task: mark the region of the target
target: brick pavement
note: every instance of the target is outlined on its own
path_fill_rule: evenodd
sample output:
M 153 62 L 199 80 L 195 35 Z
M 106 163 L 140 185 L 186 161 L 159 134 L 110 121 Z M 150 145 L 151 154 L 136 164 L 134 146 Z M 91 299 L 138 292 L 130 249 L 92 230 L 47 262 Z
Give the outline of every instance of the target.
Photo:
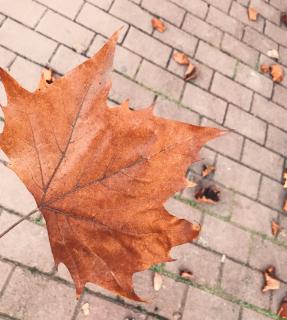
M 281 300 L 287 292 L 287 217 L 281 209 L 285 194 L 281 181 L 287 153 L 287 112 L 285 103 L 287 95 L 287 78 L 280 84 L 275 84 L 266 76 L 258 72 L 259 63 L 271 61 L 266 55 L 269 49 L 279 49 L 280 63 L 287 69 L 287 29 L 280 24 L 280 11 L 287 10 L 286 0 L 12 0 L 0 0 L 0 65 L 8 70 L 26 89 L 35 90 L 42 67 L 50 65 L 59 75 L 67 72 L 93 54 L 113 32 L 123 26 L 116 56 L 113 77 L 113 88 L 110 95 L 111 104 L 118 103 L 129 97 L 134 108 L 140 108 L 156 101 L 156 115 L 190 123 L 228 128 L 232 130 L 230 134 L 208 144 L 202 151 L 203 162 L 217 167 L 214 179 L 222 191 L 222 200 L 217 206 L 210 206 L 196 203 L 191 189 L 184 190 L 166 202 L 166 208 L 176 216 L 198 221 L 204 226 L 198 242 L 174 248 L 171 253 L 178 261 L 155 267 L 164 275 L 164 287 L 155 293 L 152 286 L 152 271 L 135 274 L 134 279 L 136 291 L 151 302 L 147 304 L 140 304 L 119 298 L 94 285 L 89 285 L 79 301 L 75 300 L 73 285 L 65 267 L 54 270 L 44 222 L 39 215 L 23 223 L 0 241 L 0 319 L 21 320 L 70 320 L 95 319 L 99 320 L 154 319 L 213 320 L 265 320 L 274 318 Z M 35 206 L 34 200 L 14 173 L 8 170 L 0 162 L 0 222 L 1 230 Z M 170 58 L 176 49 L 186 53 L 200 70 L 199 77 L 190 84 L 182 80 L 184 69 Z M 282 288 L 274 293 L 261 294 L 263 281 L 260 271 L 270 264 L 275 264 Z M 162 34 L 152 30 L 150 21 L 153 16 L 162 17 L 168 29 Z M 275 238 L 271 235 L 270 224 L 273 219 L 278 220 L 285 229 Z M 260 14 L 256 22 L 249 22 L 246 11 L 250 3 Z M 195 275 L 192 282 L 177 276 L 182 268 L 191 270 Z M 91 315 L 84 316 L 81 306 L 88 301 Z M 202 163 L 193 165 L 191 175 L 197 177 Z M 0 101 L 5 104 L 5 93 L 0 85 Z M 1 115 L 0 128 L 4 128 Z

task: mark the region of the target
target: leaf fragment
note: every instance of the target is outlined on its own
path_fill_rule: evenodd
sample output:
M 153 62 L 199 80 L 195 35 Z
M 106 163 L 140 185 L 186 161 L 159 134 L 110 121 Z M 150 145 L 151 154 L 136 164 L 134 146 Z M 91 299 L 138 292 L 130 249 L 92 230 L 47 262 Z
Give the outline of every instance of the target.
M 157 30 L 158 32 L 163 33 L 166 29 L 166 27 L 163 21 L 157 18 L 153 18 L 151 22 L 152 22 L 152 24 L 153 28 Z
M 38 89 L 42 89 L 48 86 L 54 82 L 55 80 L 55 76 L 54 78 L 52 69 L 48 69 L 44 68 L 42 71 L 40 81 L 38 87 Z
M 269 65 L 267 64 L 262 64 L 260 67 L 260 71 L 263 73 L 270 73 L 270 69 L 271 70 Z
M 287 297 L 285 297 L 282 301 L 279 309 L 277 314 L 280 318 L 285 319 L 287 319 Z
M 198 75 L 197 67 L 191 63 L 190 62 L 185 72 L 184 80 L 187 81 L 196 79 Z
M 281 230 L 281 226 L 275 221 L 273 220 L 272 219 L 271 226 L 272 235 L 277 236 Z
M 257 16 L 258 14 L 255 8 L 251 7 L 249 7 L 248 10 L 248 14 L 249 20 L 254 21 L 258 20 L 257 19 Z
M 211 165 L 206 166 L 205 163 L 202 167 L 202 171 L 201 173 L 202 177 L 206 177 L 215 172 L 216 169 L 215 166 Z
M 155 291 L 159 291 L 162 287 L 163 283 L 163 278 L 161 274 L 157 272 L 154 273 L 153 283 L 154 289 Z
M 90 307 L 89 303 L 84 303 L 81 308 L 82 312 L 83 312 L 84 316 L 89 316 L 90 312 Z
M 186 279 L 191 280 L 193 279 L 193 273 L 189 271 L 185 270 L 183 270 L 180 272 L 180 276 Z
M 195 199 L 199 202 L 210 204 L 215 204 L 220 201 L 220 190 L 215 186 L 211 186 L 206 188 L 201 188 L 197 191 L 195 195 Z
M 274 266 L 270 266 L 264 271 L 263 276 L 264 274 L 265 284 L 263 288 L 262 287 L 262 292 L 264 293 L 271 290 L 276 290 L 280 288 L 280 281 L 276 278 L 275 273 L 275 268 Z
M 279 83 L 283 81 L 284 77 L 284 72 L 282 66 L 278 64 L 275 64 L 271 65 L 271 74 L 273 82 Z
M 173 57 L 174 61 L 178 63 L 179 64 L 184 65 L 188 65 L 190 63 L 189 60 L 188 56 L 182 52 L 175 51 L 173 54 Z

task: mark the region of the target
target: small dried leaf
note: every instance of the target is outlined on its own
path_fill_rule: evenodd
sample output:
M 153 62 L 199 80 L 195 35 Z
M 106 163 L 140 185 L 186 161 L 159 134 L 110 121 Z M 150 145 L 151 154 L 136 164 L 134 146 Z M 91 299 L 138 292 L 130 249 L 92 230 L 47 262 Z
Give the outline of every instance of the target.
M 154 288 L 155 291 L 159 291 L 161 288 L 163 284 L 163 279 L 160 273 L 156 272 L 155 271 L 154 276 L 153 282 Z
M 210 186 L 212 187 L 202 188 L 195 194 L 195 196 L 196 200 L 203 203 L 211 204 L 215 204 L 220 200 L 219 196 L 220 194 L 220 190 L 218 190 L 215 186 Z
M 258 20 L 257 19 L 257 14 L 258 14 L 255 8 L 250 7 L 249 6 L 248 11 L 249 20 L 254 21 Z
M 90 313 L 90 307 L 89 303 L 84 303 L 81 308 L 84 315 L 84 316 L 88 316 Z
M 284 12 L 281 16 L 281 21 L 286 27 L 287 25 L 287 14 L 285 13 Z
M 279 64 L 275 64 L 271 66 L 271 73 L 273 82 L 279 83 L 283 81 L 284 76 L 284 72 L 282 66 L 278 65 Z
M 277 236 L 279 233 L 281 229 L 281 227 L 278 223 L 273 220 L 271 223 L 271 227 L 272 233 L 274 236 Z
M 190 62 L 187 68 L 185 73 L 184 80 L 187 81 L 196 79 L 198 74 L 196 66 L 195 66 L 191 63 Z
M 153 28 L 157 30 L 157 31 L 162 33 L 162 31 L 163 33 L 166 29 L 164 22 L 159 19 L 155 18 L 152 19 L 152 24 Z
M 202 169 L 202 173 L 200 174 L 204 177 L 205 177 L 209 176 L 212 173 L 214 173 L 216 169 L 215 166 L 211 165 L 205 166 L 207 165 L 203 165 Z
M 279 59 L 279 55 L 278 50 L 274 49 L 267 51 L 267 56 L 269 56 L 269 57 L 277 60 Z
M 173 59 L 179 64 L 184 65 L 189 65 L 189 59 L 187 55 L 181 52 L 179 52 L 175 51 L 173 55 Z
M 180 276 L 186 279 L 191 280 L 193 279 L 193 273 L 189 271 L 184 271 L 184 270 L 180 272 Z
M 267 64 L 262 64 L 260 67 L 260 71 L 263 73 L 270 73 L 270 66 Z
M 278 279 L 276 279 L 275 272 L 275 268 L 274 266 L 270 266 L 263 272 L 265 279 L 265 284 L 262 290 L 263 294 L 264 293 L 270 290 L 276 290 L 280 288 L 280 283 Z
M 40 80 L 38 87 L 38 89 L 42 89 L 48 86 L 54 82 L 55 80 L 55 78 L 53 76 L 53 71 L 50 69 L 43 69 L 42 72 Z
M 281 305 L 279 309 L 277 314 L 280 318 L 285 319 L 287 319 L 287 297 L 286 297 L 282 300 Z
M 189 188 L 193 188 L 198 185 L 197 184 L 195 181 L 191 180 L 187 180 L 187 186 L 185 187 Z

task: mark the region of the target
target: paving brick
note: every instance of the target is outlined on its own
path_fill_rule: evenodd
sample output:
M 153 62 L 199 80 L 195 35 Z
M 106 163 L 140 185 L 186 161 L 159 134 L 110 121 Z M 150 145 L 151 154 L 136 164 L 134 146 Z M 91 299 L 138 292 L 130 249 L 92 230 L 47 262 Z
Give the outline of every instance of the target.
M 247 7 L 249 4 L 249 0 L 237 0 L 238 3 L 242 5 Z
M 1 14 L 0 15 L 0 24 L 2 24 L 5 19 L 5 16 Z
M 205 89 L 208 89 L 210 85 L 213 75 L 213 70 L 208 67 L 205 65 L 193 59 L 190 59 L 193 64 L 195 65 L 199 72 L 198 73 L 197 77 L 191 81 L 193 83 Z M 186 66 L 181 65 L 175 62 L 174 59 L 170 59 L 168 69 L 169 70 L 174 73 L 178 75 L 183 79 L 186 71 Z
M 231 4 L 232 0 L 206 0 L 206 2 L 210 4 L 210 5 L 215 7 L 226 12 L 228 12 Z
M 6 106 L 7 104 L 7 98 L 4 87 L 2 82 L 0 80 L 0 102 L 1 106 Z M 1 115 L 2 117 L 4 116 L 3 113 L 3 111 Z
M 252 97 L 253 94 L 252 91 L 246 88 L 224 76 L 218 73 L 216 73 L 213 80 L 211 90 L 211 92 L 216 94 L 230 102 L 235 104 L 240 107 L 246 110 L 250 110 Z
M 130 77 L 134 77 L 135 74 L 138 69 L 141 59 L 142 58 L 123 47 L 117 45 L 114 60 L 114 68 L 120 72 L 129 76 Z M 97 35 L 94 40 L 88 51 L 87 55 L 90 56 L 94 55 L 97 51 L 101 49 L 102 46 L 106 43 L 107 39 L 99 35 Z
M 241 39 L 243 32 L 243 24 L 236 20 L 234 18 L 211 6 L 208 13 L 206 20 L 208 22 L 222 30 L 235 36 L 236 38 Z
M 149 87 L 154 89 L 170 97 L 177 99 L 180 97 L 184 83 L 183 80 L 180 79 L 166 71 L 152 64 L 147 61 L 143 61 L 136 78 L 139 82 L 143 83 Z
M 266 146 L 270 149 L 271 149 L 286 157 L 287 157 L 287 152 L 286 148 L 287 142 L 287 133 L 286 133 L 279 129 L 271 125 L 268 126 L 267 137 Z
M 83 3 L 83 0 L 39 0 L 37 1 L 52 9 L 72 19 L 74 19 L 76 15 L 80 9 Z M 105 1 L 108 2 L 108 0 Z
M 51 272 L 54 265 L 46 229 L 31 222 L 24 221 L 14 230 L 5 235 L 5 238 L 0 248 L 0 254 L 1 256 L 40 270 L 46 272 Z M 1 231 L 3 231 L 19 219 L 19 217 L 5 212 L 1 214 L 0 219 Z
M 37 31 L 38 31 L 56 40 L 57 41 L 75 49 L 77 52 L 81 52 L 85 51 L 88 47 L 93 37 L 93 33 L 85 28 L 70 20 L 54 12 L 48 11 L 42 19 L 37 27 Z
M 287 253 L 286 249 L 275 244 L 268 240 L 256 237 L 252 242 L 252 246 L 250 260 L 249 262 L 251 266 L 260 270 L 265 270 L 269 265 L 273 265 L 276 269 L 276 274 L 279 279 L 284 280 L 286 279 L 287 275 L 286 265 L 287 261 Z
M 5 284 L 12 270 L 12 265 L 4 262 L 0 261 L 0 291 L 2 291 L 3 287 Z
M 267 317 L 266 317 L 263 315 L 247 309 L 243 309 L 242 314 L 242 320 L 267 320 L 271 318 Z
M 15 58 L 17 56 L 14 53 L 4 48 L 0 47 L 0 65 L 3 69 L 4 68 L 8 67 Z
M 189 123 L 194 125 L 199 124 L 199 115 L 186 108 L 181 107 L 174 103 L 168 100 L 163 98 L 159 98 L 156 102 L 154 113 L 155 115 L 168 119 L 179 121 L 186 123 Z
M 186 244 L 180 246 L 174 247 L 171 252 L 171 257 L 176 260 L 176 261 L 165 264 L 165 269 L 172 272 L 178 274 L 182 271 L 188 271 L 192 272 L 193 276 L 193 281 L 199 284 L 206 285 L 209 287 L 215 287 L 218 285 L 220 270 L 221 260 L 221 256 L 200 247 L 193 244 Z
M 225 157 L 219 155 L 217 161 L 217 169 L 215 173 L 215 179 L 223 184 L 228 187 L 247 195 L 252 198 L 256 198 L 259 185 L 260 174 L 248 168 Z
M 0 44 L 22 55 L 39 63 L 44 64 L 48 62 L 48 60 L 53 53 L 56 47 L 56 43 L 53 41 L 41 35 L 36 32 L 29 29 L 18 23 L 8 19 L 4 23 L 0 29 Z M 21 37 L 18 36 L 21 35 Z
M 40 19 L 46 8 L 43 6 L 33 1 L 29 0 L 17 0 L 13 1 L 7 0 L 1 0 L 0 3 L 1 13 L 2 13 L 30 27 L 34 27 L 38 21 Z
M 224 265 L 223 271 L 222 282 L 222 286 L 223 290 L 232 295 L 236 297 L 260 307 L 268 309 L 269 306 L 270 292 L 265 293 L 263 294 L 260 289 L 262 288 L 263 284 L 263 276 L 261 272 L 255 271 L 245 266 L 239 264 L 227 259 Z
M 282 45 L 287 46 L 287 40 L 285 36 L 286 34 L 286 30 L 283 29 L 268 21 L 266 21 L 265 34 L 272 39 L 278 43 L 279 43 Z M 275 48 L 277 47 L 272 47 Z
M 49 280 L 34 273 L 17 268 L 14 273 L 7 288 L 1 298 L 0 305 L 0 311 L 12 317 L 24 320 L 37 320 L 41 319 L 50 320 L 55 319 L 68 320 L 72 317 L 77 301 L 75 298 L 75 289 L 63 285 L 54 281 Z
M 287 110 L 258 95 L 255 95 L 254 97 L 252 109 L 252 113 L 262 119 L 270 123 L 283 129 L 284 130 L 286 129 L 285 124 L 287 120 Z M 269 111 L 272 110 L 272 112 Z
M 264 174 L 278 180 L 281 180 L 283 164 L 284 160 L 281 156 L 251 141 L 247 140 L 244 147 L 243 153 L 242 162 L 251 167 L 262 172 Z M 262 161 L 258 161 L 259 158 Z
M 139 6 L 127 0 L 115 0 L 110 10 L 110 13 L 127 22 L 146 32 L 151 33 L 152 31 L 152 27 L 151 23 L 152 17 L 148 12 L 144 10 Z
M 200 19 L 192 15 L 188 14 L 187 14 L 184 21 L 182 28 L 193 35 L 215 46 L 219 47 L 223 32 Z
M 231 57 L 217 49 L 201 41 L 200 41 L 196 54 L 196 59 L 206 64 L 210 67 L 230 77 L 232 77 L 234 74 L 235 69 L 236 61 L 235 59 Z
M 264 143 L 266 133 L 267 125 L 263 121 L 236 107 L 231 104 L 228 109 L 227 115 L 225 121 L 225 126 L 238 132 L 260 143 Z
M 121 42 L 126 33 L 128 25 L 124 22 L 112 16 L 100 9 L 88 3 L 86 3 L 82 9 L 76 20 L 83 25 L 87 27 L 104 36 L 109 37 L 115 32 L 121 29 L 119 36 L 119 42 Z
M 195 52 L 196 46 L 198 42 L 198 40 L 194 37 L 193 36 L 170 24 L 166 23 L 166 31 L 162 33 L 155 31 L 154 36 L 163 42 L 179 50 L 179 51 L 183 51 L 187 54 L 191 56 L 193 56 Z
M 261 32 L 263 32 L 264 24 L 264 19 L 258 17 L 257 21 L 251 21 L 249 20 L 247 11 L 246 7 L 245 7 L 234 1 L 233 2 L 230 11 L 230 15 L 234 17 L 234 18 L 251 27 L 256 29 Z
M 208 11 L 208 7 L 207 3 L 201 0 L 192 0 L 194 1 L 186 0 L 170 0 L 177 5 L 181 6 L 181 7 L 195 15 L 201 18 L 205 18 L 206 15 Z
M 53 57 L 50 63 L 51 68 L 57 72 L 61 74 L 64 74 L 70 71 L 77 66 L 85 61 L 86 59 L 85 57 L 64 46 L 61 45 Z
M 279 25 L 280 23 L 280 11 L 276 9 L 272 6 L 267 3 L 263 0 L 251 0 L 250 5 L 252 7 L 262 16 L 274 23 Z
M 245 262 L 247 261 L 249 248 L 250 237 L 249 233 L 217 218 L 207 215 L 205 215 L 204 221 L 200 235 L 200 243 L 205 243 L 207 247 L 233 258 Z M 240 246 L 237 244 L 240 243 Z
M 275 7 L 282 11 L 286 10 L 286 4 L 285 0 L 270 0 L 270 4 Z
M 89 0 L 90 3 L 94 4 L 99 7 L 105 10 L 108 10 L 110 8 L 112 3 L 113 3 L 113 0 Z
M 277 182 L 266 177 L 263 177 L 260 189 L 259 196 L 259 200 L 263 203 L 273 208 L 278 210 L 282 210 L 284 200 L 285 196 L 285 193 L 283 189 L 281 184 Z M 272 190 L 272 192 L 269 191 Z
M 240 195 L 236 193 L 234 200 L 232 216 L 231 221 L 235 222 L 243 226 L 248 229 L 262 233 L 267 235 L 271 237 L 272 236 L 271 229 L 271 221 L 276 220 L 277 216 L 277 212 L 258 203 Z
M 162 66 L 166 66 L 168 60 L 171 53 L 171 48 L 148 35 L 134 28 L 131 28 L 124 42 L 124 46 L 136 53 Z
M 284 46 L 279 46 L 279 55 L 280 59 L 279 61 L 286 66 L 287 64 L 287 48 L 283 47 Z
M 129 99 L 130 105 L 132 108 L 137 109 L 149 106 L 153 103 L 154 93 L 148 90 L 126 78 L 116 73 L 112 73 L 112 81 L 113 85 L 111 90 L 110 97 L 113 100 L 119 103 L 121 103 L 127 99 Z
M 209 320 L 220 319 L 237 320 L 239 315 L 239 306 L 216 296 L 200 290 L 196 288 L 189 288 L 189 290 L 187 298 L 183 315 L 182 320 Z
M 219 123 L 222 123 L 226 111 L 227 103 L 219 98 L 218 98 L 211 94 L 191 84 L 187 84 L 184 93 L 182 100 L 183 104 L 191 109 L 212 119 Z
M 249 88 L 267 97 L 271 97 L 272 94 L 273 84 L 272 80 L 267 78 L 263 75 L 259 73 L 247 66 L 240 63 L 237 69 L 237 74 L 236 72 L 235 80 Z
M 276 103 L 277 103 L 286 108 L 287 90 L 287 89 L 279 85 L 275 84 L 274 89 L 273 99 L 272 100 Z
M 18 56 L 10 68 L 10 72 L 13 77 L 26 89 L 30 91 L 35 91 L 38 86 L 40 79 L 42 69 L 40 66 L 33 63 Z
M 233 37 L 227 34 L 225 34 L 221 45 L 222 50 L 233 56 L 237 59 L 251 66 L 251 67 L 255 67 L 257 63 L 259 55 L 259 53 L 254 49 Z
M 81 308 L 78 314 L 75 319 L 78 320 L 82 320 L 90 318 L 91 319 L 103 320 L 112 319 L 126 319 L 143 320 L 147 319 L 145 314 L 137 313 L 125 307 L 114 302 L 108 301 L 92 295 L 90 294 L 85 294 L 82 299 L 81 305 L 82 307 L 85 303 L 89 303 L 89 310 L 90 312 L 88 318 L 83 312 Z
M 143 0 L 141 4 L 141 6 L 151 12 L 157 16 L 158 16 L 165 19 L 178 26 L 180 26 L 184 16 L 185 12 L 185 10 L 174 4 L 173 3 L 166 0 L 161 1 L 160 5 L 156 2 L 152 0 Z
M 235 159 L 238 160 L 240 159 L 243 142 L 243 137 L 238 134 L 234 132 L 228 132 L 228 133 L 218 139 L 213 140 L 207 143 L 207 146 L 216 151 Z M 214 127 L 220 127 L 213 122 L 205 118 L 203 118 L 201 124 L 201 125 L 205 126 Z

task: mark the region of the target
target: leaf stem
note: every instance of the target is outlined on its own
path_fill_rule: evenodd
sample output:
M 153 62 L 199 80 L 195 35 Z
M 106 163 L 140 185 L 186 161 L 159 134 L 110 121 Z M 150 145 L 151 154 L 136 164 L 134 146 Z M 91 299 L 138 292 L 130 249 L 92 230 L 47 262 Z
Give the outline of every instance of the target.
M 29 218 L 30 216 L 39 211 L 39 209 L 37 208 L 35 209 L 24 216 L 9 227 L 0 234 L 0 238 L 1 238 L 14 228 L 23 221 Z

